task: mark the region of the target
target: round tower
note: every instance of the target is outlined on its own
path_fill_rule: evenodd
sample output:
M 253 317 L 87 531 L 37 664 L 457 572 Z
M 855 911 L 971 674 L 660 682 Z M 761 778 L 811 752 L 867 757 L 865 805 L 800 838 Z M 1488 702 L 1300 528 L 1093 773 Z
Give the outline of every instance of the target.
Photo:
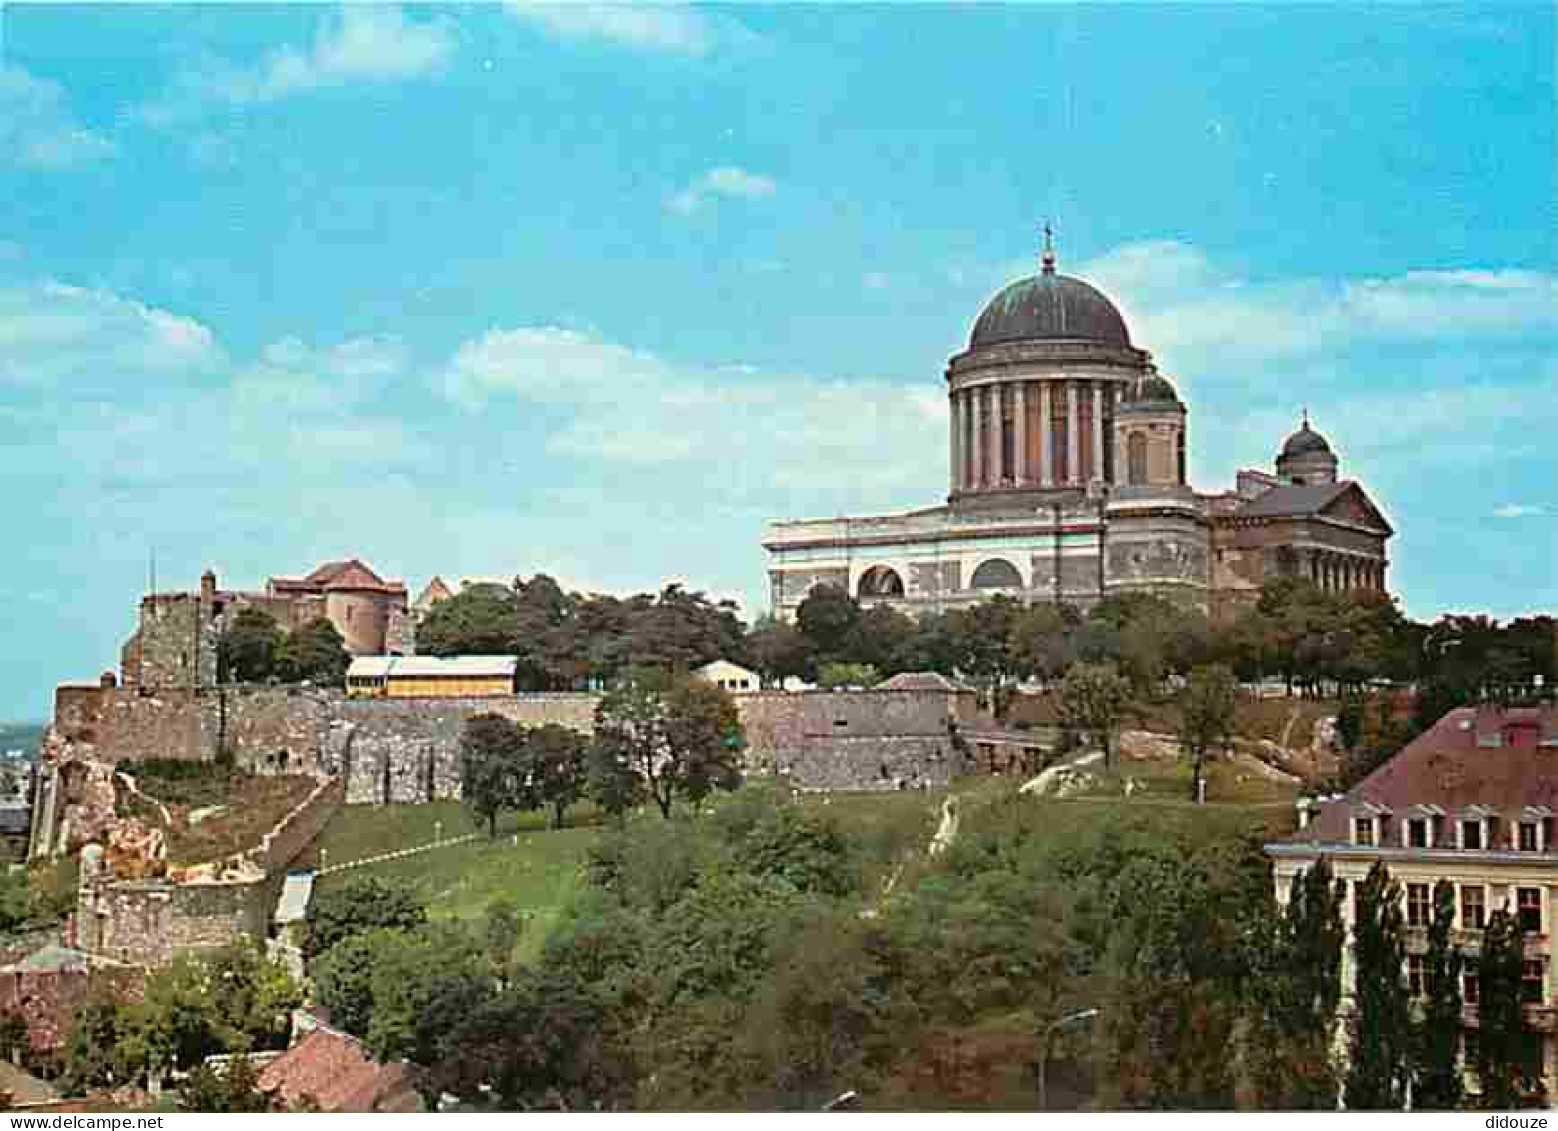
M 1186 409 L 1170 381 L 1149 364 L 1142 375 L 1125 387 L 1114 414 L 1114 464 L 1118 483 L 1127 487 L 1183 487 L 1186 483 Z

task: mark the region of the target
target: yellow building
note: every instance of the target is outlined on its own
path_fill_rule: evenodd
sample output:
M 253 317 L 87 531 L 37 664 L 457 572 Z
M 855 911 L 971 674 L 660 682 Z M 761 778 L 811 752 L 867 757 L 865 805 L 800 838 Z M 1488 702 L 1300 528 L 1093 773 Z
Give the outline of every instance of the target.
M 1467 957 L 1463 986 L 1465 1039 L 1475 1040 L 1478 992 L 1476 958 L 1487 919 L 1501 907 L 1516 915 L 1525 933 L 1524 997 L 1531 1036 L 1530 1063 L 1539 1072 L 1549 1103 L 1558 1093 L 1551 935 L 1558 881 L 1554 815 L 1558 808 L 1558 707 L 1539 708 L 1464 708 L 1450 713 L 1348 793 L 1300 806 L 1300 830 L 1265 848 L 1274 863 L 1276 898 L 1285 904 L 1293 878 L 1323 857 L 1349 888 L 1343 914 L 1350 934 L 1356 905 L 1356 891 L 1374 862 L 1382 860 L 1403 891 L 1408 956 L 1405 976 L 1412 991 L 1420 992 L 1434 887 L 1441 878 L 1454 885 L 1456 894 L 1456 940 Z M 1343 994 L 1352 986 L 1351 954 L 1343 951 Z
M 409 656 L 381 656 L 359 657 L 351 663 L 346 676 L 346 689 L 349 696 L 356 698 L 475 698 L 513 695 L 517 659 L 511 656 L 474 655 L 453 657 Z

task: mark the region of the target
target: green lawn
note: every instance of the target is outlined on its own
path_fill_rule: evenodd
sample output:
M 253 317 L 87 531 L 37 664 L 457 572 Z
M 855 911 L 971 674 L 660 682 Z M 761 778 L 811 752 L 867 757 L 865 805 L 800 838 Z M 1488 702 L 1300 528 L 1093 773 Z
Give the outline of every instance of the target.
M 476 832 L 483 834 L 473 841 L 332 874 L 321 879 L 318 890 L 327 890 L 353 876 L 368 875 L 404 882 L 419 894 L 433 919 L 479 919 L 492 902 L 502 900 L 526 914 L 530 920 L 521 948 L 522 957 L 535 954 L 574 891 L 581 885 L 584 854 L 600 833 L 593 816 L 582 807 L 569 815 L 570 827 L 551 831 L 545 813 L 508 814 L 498 823 L 499 835 L 490 841 L 461 804 L 452 801 L 415 805 L 377 806 L 345 806 L 299 860 L 299 866 L 318 866 L 322 849 L 331 865 L 432 842 L 437 831 L 444 839 Z

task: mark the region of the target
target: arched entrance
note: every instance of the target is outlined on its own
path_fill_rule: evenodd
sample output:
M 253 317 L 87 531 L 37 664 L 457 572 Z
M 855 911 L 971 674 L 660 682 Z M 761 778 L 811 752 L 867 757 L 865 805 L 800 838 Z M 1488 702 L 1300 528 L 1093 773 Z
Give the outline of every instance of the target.
M 858 583 L 857 596 L 861 598 L 900 598 L 904 596 L 904 586 L 901 576 L 889 566 L 878 565 L 870 568 L 862 575 Z
M 995 558 L 984 562 L 974 572 L 970 581 L 970 587 L 974 589 L 1023 589 L 1023 583 L 1019 571 L 1009 562 L 1003 559 Z

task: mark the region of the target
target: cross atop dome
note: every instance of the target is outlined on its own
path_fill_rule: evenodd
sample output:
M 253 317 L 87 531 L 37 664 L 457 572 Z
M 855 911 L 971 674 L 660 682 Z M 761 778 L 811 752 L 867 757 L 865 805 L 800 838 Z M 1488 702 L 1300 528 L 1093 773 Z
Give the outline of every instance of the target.
M 1042 228 L 1044 243 L 1041 261 L 1043 273 L 1047 275 L 1055 275 L 1056 265 L 1056 259 L 1053 241 L 1053 229 L 1050 222 L 1046 221 Z

